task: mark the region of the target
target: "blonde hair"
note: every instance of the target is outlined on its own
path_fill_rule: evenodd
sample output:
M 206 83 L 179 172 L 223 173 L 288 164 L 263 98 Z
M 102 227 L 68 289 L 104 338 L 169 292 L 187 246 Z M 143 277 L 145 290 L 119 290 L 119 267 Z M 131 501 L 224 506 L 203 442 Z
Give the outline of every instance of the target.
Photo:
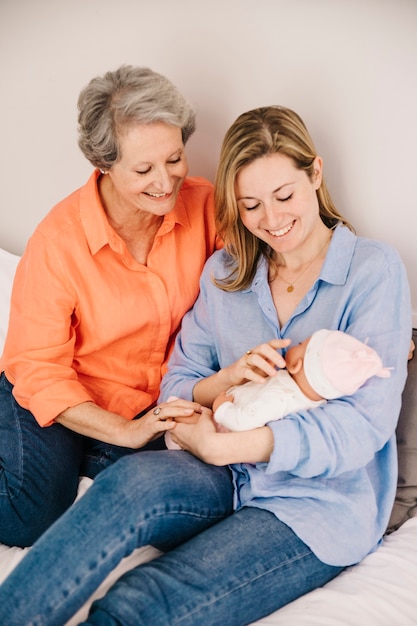
M 270 247 L 247 230 L 240 219 L 235 192 L 235 182 L 240 170 L 258 158 L 277 153 L 290 157 L 298 169 L 305 171 L 311 181 L 314 177 L 314 161 L 317 155 L 313 142 L 302 119 L 292 110 L 279 106 L 269 106 L 252 110 L 240 115 L 227 132 L 223 141 L 215 182 L 216 223 L 218 231 L 224 240 L 226 248 L 232 259 L 229 276 L 222 280 L 213 279 L 216 285 L 226 291 L 237 291 L 248 287 L 252 282 L 261 254 L 271 261 L 274 252 Z M 336 209 L 323 178 L 317 193 L 320 218 L 330 229 L 340 222 L 353 231 L 355 230 Z

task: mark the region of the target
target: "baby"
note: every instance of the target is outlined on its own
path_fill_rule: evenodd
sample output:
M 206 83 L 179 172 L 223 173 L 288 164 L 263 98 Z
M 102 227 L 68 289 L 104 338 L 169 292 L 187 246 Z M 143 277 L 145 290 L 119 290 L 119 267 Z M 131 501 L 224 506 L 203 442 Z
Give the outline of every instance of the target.
M 279 370 L 274 376 L 267 377 L 263 383 L 249 382 L 234 386 L 219 395 L 213 403 L 214 420 L 219 431 L 243 431 L 263 426 L 268 422 L 280 419 L 289 414 L 319 406 L 328 400 L 354 394 L 369 378 L 376 376 L 387 379 L 390 375 L 390 369 L 383 367 L 380 357 L 375 351 L 364 343 L 341 331 L 322 329 L 315 332 L 301 343 L 288 348 L 285 358 L 287 368 Z M 171 440 L 171 432 L 165 433 L 165 442 L 168 449 L 181 449 Z
M 288 348 L 285 358 L 287 368 L 277 371 L 276 375 L 266 378 L 264 383 L 248 382 L 231 388 L 217 397 L 213 404 L 214 418 L 220 430 L 243 431 L 263 426 L 268 422 L 280 419 L 288 414 L 315 407 L 329 400 L 354 394 L 372 375 L 386 378 L 390 376 L 389 368 L 384 368 L 378 354 L 370 347 L 344 332 L 322 329 L 314 333 L 301 343 Z

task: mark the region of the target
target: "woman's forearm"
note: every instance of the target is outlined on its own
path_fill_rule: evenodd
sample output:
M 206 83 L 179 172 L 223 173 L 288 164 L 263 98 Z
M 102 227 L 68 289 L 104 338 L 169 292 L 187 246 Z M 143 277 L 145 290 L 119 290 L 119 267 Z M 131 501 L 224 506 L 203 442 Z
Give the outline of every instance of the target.
M 206 407 L 212 407 L 213 402 L 218 395 L 228 390 L 232 384 L 226 375 L 226 370 L 220 370 L 219 372 L 197 382 L 193 389 L 193 400 Z
M 274 436 L 272 430 L 266 426 L 247 431 L 221 433 L 217 432 L 211 416 L 211 411 L 203 409 L 200 419 L 194 423 L 177 423 L 172 433 L 173 440 L 183 448 L 207 463 L 220 466 L 236 463 L 247 463 L 268 462 L 274 447 Z
M 127 447 L 137 447 L 128 442 L 127 425 L 129 421 L 117 414 L 108 411 L 96 405 L 92 402 L 85 402 L 69 408 L 56 417 L 54 421 L 79 434 L 99 440 L 104 442 Z
M 249 463 L 268 462 L 272 453 L 274 445 L 274 437 L 271 429 L 267 427 L 263 427 L 252 430 L 226 433 L 217 433 L 207 443 L 207 461 L 215 465 L 222 465 L 238 463 Z

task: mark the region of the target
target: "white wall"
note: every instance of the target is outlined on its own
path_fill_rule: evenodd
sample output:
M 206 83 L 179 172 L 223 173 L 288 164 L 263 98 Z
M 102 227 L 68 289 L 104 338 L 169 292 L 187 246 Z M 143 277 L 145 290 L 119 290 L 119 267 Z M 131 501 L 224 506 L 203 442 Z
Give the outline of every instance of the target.
M 359 233 L 387 241 L 398 248 L 408 269 L 412 292 L 415 327 L 417 323 L 417 235 L 415 226 L 417 187 L 417 0 L 36 0 L 0 0 L 0 209 L 1 213 L 0 246 L 20 255 L 32 230 L 54 204 L 85 181 L 91 170 L 76 144 L 77 93 L 94 76 L 125 63 L 146 65 L 168 76 L 198 108 L 198 129 L 188 147 L 192 173 L 213 178 L 222 136 L 236 116 L 249 108 L 275 103 L 293 107 L 305 120 L 325 161 L 326 179 L 339 209 L 353 222 Z

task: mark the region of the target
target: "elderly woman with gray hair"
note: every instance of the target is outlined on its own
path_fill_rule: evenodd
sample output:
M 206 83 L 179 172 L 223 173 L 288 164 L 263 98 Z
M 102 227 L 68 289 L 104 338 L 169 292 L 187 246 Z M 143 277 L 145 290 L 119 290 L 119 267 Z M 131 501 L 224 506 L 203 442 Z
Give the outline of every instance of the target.
M 86 184 L 56 205 L 41 222 L 30 239 L 17 270 L 12 297 L 9 329 L 0 366 L 0 543 L 28 547 L 74 502 L 80 474 L 93 477 L 120 457 L 140 449 L 164 448 L 162 434 L 175 425 L 174 418 L 185 418 L 201 408 L 197 403 L 177 400 L 155 408 L 161 380 L 180 322 L 198 295 L 200 274 L 207 258 L 218 246 L 215 232 L 212 184 L 202 178 L 187 178 L 187 160 L 184 147 L 195 128 L 195 112 L 171 82 L 148 68 L 126 66 L 92 79 L 79 95 L 79 147 L 95 169 Z

